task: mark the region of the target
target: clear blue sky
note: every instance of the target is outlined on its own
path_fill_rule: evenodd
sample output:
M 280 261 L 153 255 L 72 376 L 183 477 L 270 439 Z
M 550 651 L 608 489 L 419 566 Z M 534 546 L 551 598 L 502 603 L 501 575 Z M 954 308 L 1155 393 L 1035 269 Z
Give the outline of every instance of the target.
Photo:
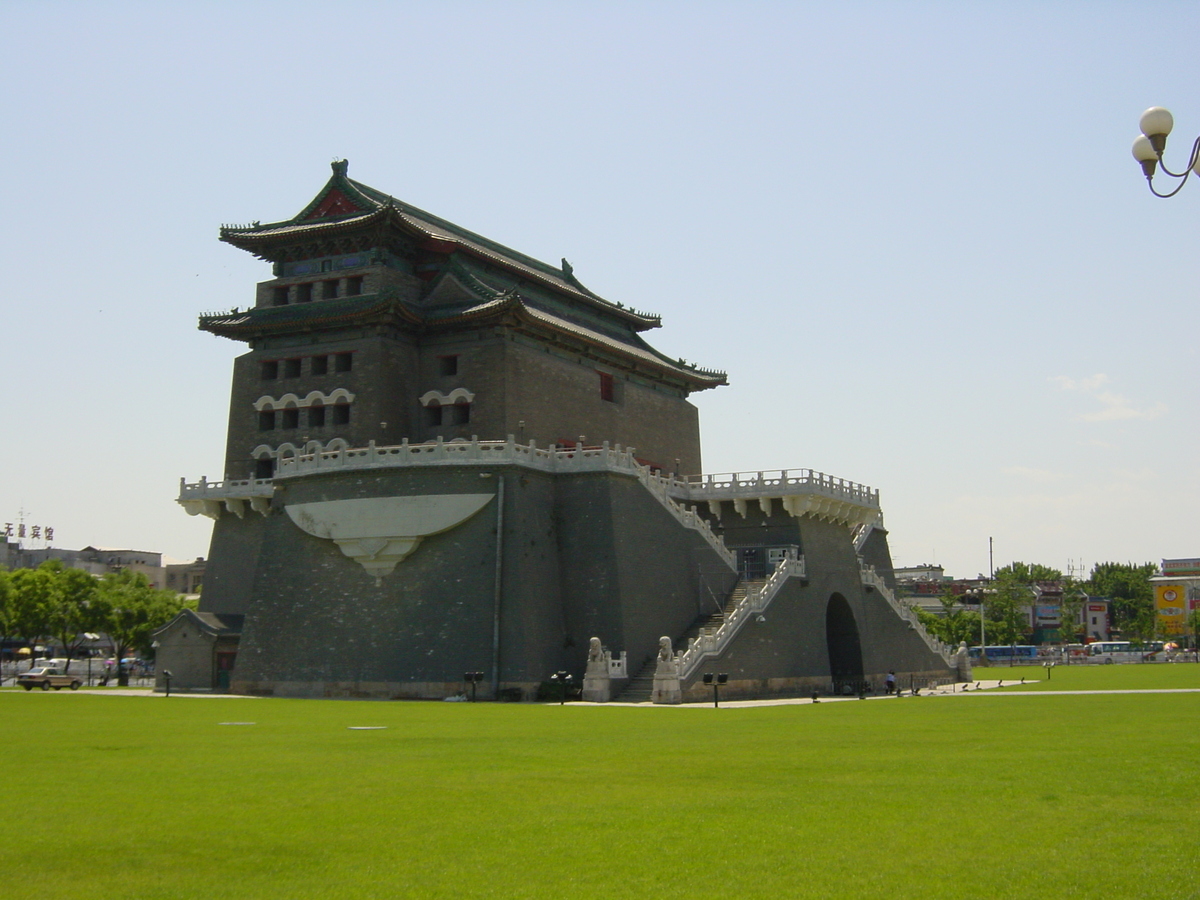
M 1169 202 L 1152 198 L 1128 150 L 1142 109 L 1164 104 L 1177 116 L 1168 158 L 1180 168 L 1200 125 L 1200 6 L 1194 3 L 604 2 L 79 3 L 8 0 L 0 12 L 3 203 L 0 233 L 6 276 L 0 334 L 7 413 L 0 442 L 0 518 L 54 526 L 56 546 L 127 546 L 184 558 L 207 554 L 210 520 L 188 517 L 174 502 L 180 477 L 221 476 L 231 361 L 245 346 L 196 331 L 198 313 L 247 305 L 269 267 L 216 240 L 219 224 L 290 218 L 321 188 L 333 158 L 349 158 L 350 176 L 543 260 L 570 259 L 580 280 L 605 297 L 662 314 L 665 327 L 648 335 L 662 351 L 729 372 L 730 386 L 699 395 L 706 472 L 809 467 L 879 487 L 896 564 L 940 563 L 958 577 L 988 571 L 988 537 L 994 537 L 997 566 L 1016 559 L 1058 566 L 1200 555 L 1197 401 L 1197 252 L 1200 182 Z

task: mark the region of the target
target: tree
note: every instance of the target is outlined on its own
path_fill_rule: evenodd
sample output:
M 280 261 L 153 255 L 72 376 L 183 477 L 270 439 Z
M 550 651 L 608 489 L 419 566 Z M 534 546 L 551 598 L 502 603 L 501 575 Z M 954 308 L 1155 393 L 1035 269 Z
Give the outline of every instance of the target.
M 14 628 L 27 640 L 32 642 L 41 637 L 54 637 L 63 647 L 68 663 L 81 642 L 80 634 L 86 631 L 93 619 L 90 602 L 95 593 L 96 579 L 83 570 L 64 568 L 60 560 L 48 560 L 36 569 L 20 569 L 10 574 L 10 579 L 16 602 Z
M 1020 577 L 1019 571 L 1010 566 L 998 571 L 989 591 L 985 596 L 985 608 L 987 619 L 987 630 L 991 644 L 1015 644 L 1023 640 L 1025 636 L 1021 620 L 1022 610 L 1031 603 L 1033 596 L 1028 586 L 1029 582 Z
M 17 636 L 14 626 L 15 618 L 15 603 L 12 585 L 9 573 L 7 569 L 0 567 L 0 641 Z M 3 674 L 0 670 L 0 684 L 3 684 Z
M 1136 564 L 1107 562 L 1094 565 L 1089 582 L 1090 588 L 1089 593 L 1095 596 L 1108 598 L 1110 602 L 1112 629 L 1123 634 L 1143 639 L 1153 638 L 1156 624 L 1153 591 L 1149 579 L 1157 573 L 1158 567 L 1152 563 Z
M 1029 564 L 1017 561 L 1001 568 L 994 573 L 993 578 L 997 580 L 1008 578 L 1018 583 L 1027 585 L 1039 582 L 1060 582 L 1063 578 L 1063 574 L 1060 570 L 1039 564 Z
M 63 647 L 69 672 L 70 662 L 84 639 L 80 636 L 94 627 L 96 615 L 90 604 L 96 593 L 96 577 L 81 569 L 63 568 L 60 563 L 54 571 L 53 577 L 55 584 L 54 602 L 50 611 L 49 633 L 53 635 Z
M 1196 649 L 1200 648 L 1200 609 L 1194 609 L 1188 614 L 1187 623 L 1192 635 L 1192 648 Z
M 156 589 L 149 582 L 145 575 L 127 570 L 105 573 L 100 580 L 93 604 L 96 608 L 98 629 L 106 632 L 112 641 L 118 662 L 118 684 L 125 687 L 128 683 L 128 673 L 120 662 L 129 652 L 135 650 L 145 656 L 151 649 L 152 634 L 171 620 L 187 605 L 183 596 L 172 591 Z
M 969 644 L 977 642 L 979 631 L 979 619 L 976 613 L 961 608 L 960 603 L 963 598 L 947 590 L 938 598 L 943 605 L 944 615 L 939 615 L 927 611 L 916 605 L 911 607 L 917 615 L 919 621 L 928 633 L 946 643 L 956 645 L 963 640 Z
M 18 569 L 11 572 L 9 578 L 12 594 L 12 630 L 33 647 L 38 639 L 52 633 L 52 620 L 56 589 L 53 567 L 45 563 L 37 569 Z M 36 654 L 31 652 L 31 663 Z

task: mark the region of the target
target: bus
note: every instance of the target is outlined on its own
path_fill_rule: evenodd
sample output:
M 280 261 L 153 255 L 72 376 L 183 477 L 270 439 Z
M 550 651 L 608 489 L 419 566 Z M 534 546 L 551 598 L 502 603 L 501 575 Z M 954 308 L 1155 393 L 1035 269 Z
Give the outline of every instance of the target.
M 1097 641 L 1087 645 L 1088 660 L 1092 662 L 1108 664 L 1153 660 L 1163 648 L 1163 642 L 1152 642 L 1135 647 L 1131 641 Z
M 1038 647 L 1031 645 L 1000 645 L 992 646 L 985 647 L 987 657 L 990 662 L 1032 660 L 1038 657 Z M 968 648 L 969 659 L 978 660 L 980 656 L 980 648 L 977 646 Z

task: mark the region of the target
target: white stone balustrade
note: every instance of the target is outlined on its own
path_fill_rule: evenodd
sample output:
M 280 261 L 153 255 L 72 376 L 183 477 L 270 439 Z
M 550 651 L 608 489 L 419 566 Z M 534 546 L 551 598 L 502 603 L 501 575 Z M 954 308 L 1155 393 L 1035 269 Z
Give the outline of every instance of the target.
M 268 514 L 271 498 L 274 493 L 274 485 L 271 479 L 234 480 L 210 482 L 203 476 L 198 483 L 189 484 L 181 477 L 180 484 L 180 494 L 177 500 L 189 515 L 205 515 L 216 520 L 224 509 L 242 518 L 247 506 L 264 516 Z
M 510 435 L 506 441 L 446 441 L 379 446 L 372 442 L 361 448 L 346 448 L 279 458 L 274 480 L 181 483 L 179 501 L 189 513 L 219 516 L 222 508 L 242 516 L 246 504 L 265 515 L 272 493 L 272 485 L 319 472 L 423 466 L 458 466 L 514 464 L 546 472 L 616 472 L 634 475 L 684 526 L 698 531 L 732 568 L 735 558 L 692 505 L 706 501 L 712 514 L 719 517 L 721 501 L 729 500 L 743 516 L 748 502 L 755 501 L 769 514 L 776 500 L 792 516 L 810 515 L 853 526 L 879 521 L 879 493 L 868 487 L 807 469 L 760 472 L 751 477 L 739 474 L 696 476 L 687 479 L 658 475 L 636 461 L 634 448 L 611 446 L 542 449 L 533 442 L 519 445 Z
M 784 559 L 761 587 L 749 590 L 746 594 L 729 613 L 720 627 L 710 631 L 702 631 L 678 657 L 679 674 L 681 679 L 691 678 L 705 659 L 720 656 L 740 631 L 752 618 L 762 614 L 788 578 L 806 576 L 806 566 L 804 557 L 789 550 L 788 558 Z
M 689 499 L 694 501 L 713 500 L 755 499 L 761 496 L 783 496 L 799 494 L 816 494 L 879 509 L 879 492 L 867 486 L 807 469 L 761 471 L 753 474 L 737 473 L 692 476 L 678 481 L 687 485 Z
M 635 473 L 639 467 L 633 455 L 633 448 L 612 447 L 606 442 L 599 447 L 555 449 L 540 449 L 532 441 L 527 445 L 517 444 L 510 435 L 507 441 L 458 441 L 411 444 L 405 439 L 400 445 L 378 446 L 372 441 L 366 448 L 343 449 L 280 459 L 275 478 L 283 479 L 334 469 L 387 468 L 420 466 L 516 464 L 547 472 L 616 471 Z
M 912 608 L 899 602 L 885 582 L 871 565 L 860 563 L 861 578 L 864 585 L 869 586 L 888 602 L 896 613 L 909 624 L 910 628 L 918 633 L 932 651 L 939 654 L 949 666 L 953 664 L 953 657 L 956 649 L 953 645 L 947 644 L 929 634 Z
M 683 502 L 696 503 L 707 502 L 711 515 L 721 518 L 723 501 L 731 503 L 735 513 L 745 518 L 750 503 L 755 501 L 765 515 L 772 515 L 776 502 L 787 514 L 797 517 L 806 515 L 837 522 L 853 529 L 864 524 L 880 524 L 882 520 L 878 490 L 808 469 L 762 471 L 749 476 L 740 473 L 692 476 L 688 478 L 654 476 L 663 480 L 665 493 Z

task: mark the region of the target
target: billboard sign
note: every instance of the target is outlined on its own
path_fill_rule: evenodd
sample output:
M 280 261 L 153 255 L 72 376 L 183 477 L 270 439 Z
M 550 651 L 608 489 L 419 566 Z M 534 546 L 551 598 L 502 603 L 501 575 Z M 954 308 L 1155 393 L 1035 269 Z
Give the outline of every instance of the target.
M 1176 635 L 1185 633 L 1185 606 L 1186 586 L 1181 584 L 1155 585 L 1155 603 L 1157 618 L 1157 629 L 1160 634 L 1167 635 Z

